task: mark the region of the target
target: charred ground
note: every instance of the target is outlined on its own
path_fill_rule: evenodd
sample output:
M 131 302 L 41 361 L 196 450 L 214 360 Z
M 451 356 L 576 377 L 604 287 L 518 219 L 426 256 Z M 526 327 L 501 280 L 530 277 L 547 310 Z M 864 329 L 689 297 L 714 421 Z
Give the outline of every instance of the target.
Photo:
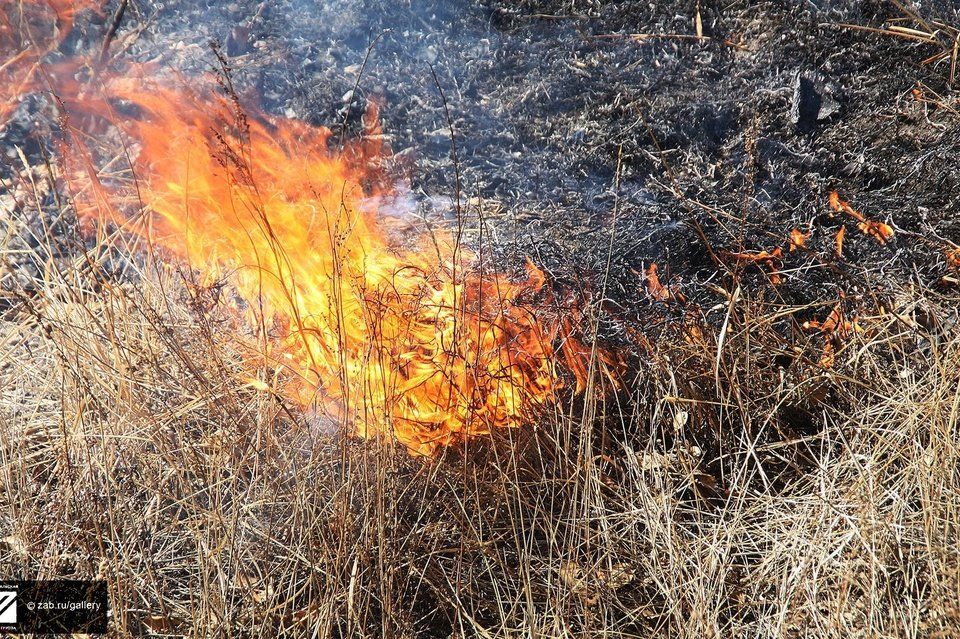
M 593 291 L 602 343 L 625 353 L 630 365 L 623 387 L 600 406 L 584 400 L 535 428 L 499 433 L 427 464 L 394 449 L 320 436 L 248 389 L 231 389 L 223 402 L 216 323 L 183 310 L 166 326 L 123 326 L 131 351 L 170 346 L 143 368 L 149 400 L 98 400 L 101 356 L 83 355 L 95 331 L 66 309 L 36 310 L 19 290 L 4 309 L 4 320 L 38 332 L 22 342 L 44 357 L 26 362 L 6 411 L 29 435 L 31 456 L 59 463 L 26 462 L 5 560 L 10 567 L 36 567 L 17 544 L 50 538 L 44 570 L 88 576 L 108 564 L 131 627 L 165 632 L 270 635 L 255 615 L 295 635 L 321 617 L 329 634 L 509 635 L 521 628 L 543 632 L 726 635 L 874 628 L 895 629 L 897 621 L 871 616 L 904 600 L 922 602 L 920 636 L 956 624 L 949 605 L 956 530 L 935 523 L 957 496 L 921 490 L 910 472 L 940 467 L 947 493 L 957 486 L 948 452 L 930 463 L 893 445 L 902 438 L 938 450 L 936 423 L 952 387 L 957 288 L 943 247 L 960 243 L 957 209 L 960 117 L 948 59 L 923 65 L 948 43 L 921 43 L 851 28 L 889 24 L 905 14 L 890 2 L 509 2 L 184 2 L 130 2 L 115 44 L 143 63 L 160 58 L 188 75 L 218 67 L 207 43 L 218 41 L 241 96 L 278 116 L 298 117 L 355 135 L 367 100 L 376 101 L 394 154 L 393 176 L 408 181 L 424 218 L 474 228 L 468 239 L 503 266 L 530 257 L 566 288 Z M 16 145 L 38 166 L 59 124 L 47 101 L 27 99 L 0 134 L 9 159 L 4 178 L 19 173 Z M 54 435 L 74 396 L 83 397 L 76 424 L 121 424 L 110 470 L 90 469 Z M 827 338 L 803 324 L 826 319 L 838 303 L 847 317 L 886 315 L 889 330 L 852 343 L 833 368 L 820 365 Z M 861 554 L 844 546 L 848 531 L 805 501 L 836 485 L 841 504 L 878 541 Z M 28 210 L 22 216 L 36 226 L 10 254 L 12 286 L 44 270 L 43 221 Z M 893 225 L 894 241 L 881 245 L 827 205 L 833 189 L 867 217 Z M 99 46 L 112 16 L 86 12 L 61 50 L 64 56 Z M 860 495 L 859 455 L 873 456 L 877 484 L 903 499 Z M 46 227 L 64 238 L 54 257 L 68 261 L 83 252 L 65 215 Z M 730 254 L 783 248 L 777 284 L 766 265 L 745 264 Z M 61 395 L 43 395 L 22 379 L 47 375 L 59 355 Z M 921 18 L 960 26 L 956 5 L 926 2 Z M 824 581 L 787 588 L 793 565 L 817 565 Z M 923 363 L 936 360 L 929 395 L 888 381 L 924 377 Z M 908 394 L 917 403 L 881 403 L 868 387 Z M 811 232 L 806 248 L 789 252 L 787 238 L 794 227 Z M 654 262 L 670 295 L 652 293 L 648 273 Z M 827 560 L 803 553 L 818 546 L 840 549 Z M 947 548 L 926 554 L 922 530 Z M 848 225 L 843 255 L 835 255 L 835 233 Z M 859 577 L 868 563 L 880 575 L 867 585 Z M 154 415 L 188 415 L 156 426 Z M 123 261 L 106 279 L 126 278 Z M 875 415 L 901 415 L 894 428 Z

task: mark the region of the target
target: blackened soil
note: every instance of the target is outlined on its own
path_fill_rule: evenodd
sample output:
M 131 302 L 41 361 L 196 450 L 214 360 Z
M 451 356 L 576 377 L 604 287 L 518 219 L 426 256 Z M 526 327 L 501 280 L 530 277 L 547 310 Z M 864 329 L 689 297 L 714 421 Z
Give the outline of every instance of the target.
M 208 42 L 220 42 L 242 92 L 274 114 L 296 117 L 354 134 L 366 100 L 378 100 L 400 178 L 407 180 L 426 211 L 452 216 L 451 197 L 474 198 L 466 214 L 485 217 L 489 251 L 508 261 L 528 254 L 557 277 L 598 287 L 608 272 L 607 293 L 625 319 L 636 319 L 650 304 L 642 274 L 650 261 L 659 263 L 662 280 L 682 287 L 687 299 L 713 305 L 705 281 L 742 283 L 782 303 L 805 304 L 845 297 L 853 303 L 869 290 L 881 296 L 908 282 L 937 289 L 949 272 L 944 249 L 960 241 L 957 183 L 960 175 L 960 105 L 949 83 L 950 56 L 923 65 L 923 61 L 951 47 L 949 26 L 960 26 L 960 9 L 950 0 L 925 3 L 920 17 L 938 29 L 936 43 L 920 43 L 849 27 L 914 26 L 894 4 L 883 0 L 779 2 L 567 2 L 538 0 L 474 3 L 463 0 L 424 2 L 281 0 L 274 2 L 177 1 L 130 4 L 119 34 L 143 29 L 124 56 L 156 61 L 189 75 L 214 66 Z M 897 234 L 886 246 L 859 232 L 850 217 L 830 215 L 827 195 L 834 189 L 867 217 L 892 224 Z M 82 14 L 60 52 L 68 56 L 100 45 L 111 11 Z M 777 249 L 784 248 L 781 283 L 772 284 L 769 265 L 744 266 L 726 253 Z M 4 142 L 29 148 L 29 108 L 3 129 Z M 787 252 L 787 235 L 794 228 L 811 233 L 807 250 Z M 842 258 L 834 256 L 834 236 L 842 224 L 849 226 Z
M 703 282 L 735 279 L 781 303 L 804 304 L 846 297 L 851 305 L 869 290 L 881 297 L 906 282 L 937 288 L 948 271 L 944 248 L 959 241 L 960 107 L 949 80 L 950 58 L 922 65 L 952 42 L 920 43 L 848 27 L 892 25 L 905 15 L 892 3 L 880 1 L 732 2 L 409 2 L 284 0 L 270 3 L 171 2 L 127 19 L 150 24 L 132 52 L 143 57 L 161 56 L 173 66 L 193 72 L 211 64 L 206 41 L 222 43 L 242 89 L 257 97 L 268 111 L 345 129 L 349 135 L 366 99 L 376 99 L 402 176 L 424 203 L 449 202 L 459 188 L 464 197 L 481 198 L 493 251 L 505 258 L 529 255 L 559 277 L 599 285 L 613 238 L 607 293 L 624 314 L 635 316 L 650 304 L 641 273 L 655 260 L 665 281 L 681 285 L 688 298 L 711 302 Z M 858 231 L 850 217 L 832 215 L 826 202 L 834 189 L 867 217 L 893 225 L 896 239 L 885 246 Z M 766 266 L 743 266 L 725 253 L 770 250 L 784 248 L 781 283 L 774 286 Z M 924 4 L 922 19 L 960 26 L 960 8 L 948 0 Z M 807 250 L 787 252 L 787 235 L 794 228 L 811 233 Z M 834 236 L 843 223 L 849 227 L 842 257 L 834 256 Z

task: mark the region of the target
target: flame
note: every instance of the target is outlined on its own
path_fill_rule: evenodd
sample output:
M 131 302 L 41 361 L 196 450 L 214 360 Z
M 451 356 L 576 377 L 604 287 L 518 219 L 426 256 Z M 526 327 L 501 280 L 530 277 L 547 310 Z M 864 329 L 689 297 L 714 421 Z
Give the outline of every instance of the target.
M 819 363 L 824 368 L 832 368 L 836 361 L 837 349 L 844 342 L 855 334 L 865 332 L 856 316 L 851 320 L 845 315 L 841 303 L 836 303 L 823 321 L 812 320 L 803 323 L 803 329 L 820 332 L 825 339 L 824 347 Z M 846 297 L 841 293 L 841 298 Z
M 880 221 L 869 220 L 847 202 L 840 198 L 837 191 L 832 191 L 829 195 L 829 204 L 832 209 L 837 212 L 843 212 L 854 218 L 858 223 L 858 228 L 862 233 L 875 239 L 879 244 L 884 245 L 894 237 L 894 229 L 889 225 Z
M 0 126 L 5 124 L 20 97 L 39 88 L 44 69 L 43 62 L 45 57 L 56 51 L 71 32 L 78 13 L 87 10 L 99 11 L 103 0 L 48 0 L 42 1 L 0 0 L 0 50 L 4 58 L 0 63 Z
M 782 249 L 778 247 L 771 251 L 765 250 L 758 251 L 724 252 L 725 256 L 740 263 L 747 264 L 752 263 L 759 266 L 764 264 L 769 270 L 768 277 L 772 285 L 777 285 L 781 284 L 783 280 L 780 271 L 782 265 L 783 253 Z
M 789 252 L 793 252 L 800 249 L 806 248 L 806 242 L 811 237 L 812 233 L 808 231 L 805 233 L 797 228 L 795 228 L 790 231 L 789 238 Z
M 583 324 L 579 307 L 563 318 L 534 310 L 533 301 L 557 304 L 545 287 L 545 275 L 529 261 L 521 280 L 469 268 L 477 261 L 450 233 L 436 232 L 419 238 L 409 247 L 398 246 L 380 224 L 378 205 L 395 194 L 366 184 L 377 179 L 369 165 L 380 153 L 375 144 L 349 148 L 342 154 L 330 151 L 330 131 L 292 120 L 250 120 L 227 132 L 222 123 L 231 105 L 157 86 L 145 92 L 143 83 L 125 81 L 110 85 L 111 96 L 136 104 L 142 112 L 128 131 L 141 145 L 136 166 L 141 196 L 158 218 L 153 239 L 208 276 L 218 278 L 228 271 L 238 294 L 283 332 L 282 347 L 299 379 L 294 392 L 302 400 L 366 437 L 390 435 L 416 453 L 431 454 L 441 445 L 528 421 L 538 407 L 555 400 L 564 383 L 556 365 L 562 359 L 581 392 L 588 384 L 592 349 L 572 336 Z M 593 360 L 614 364 L 607 354 L 593 352 Z
M 845 234 L 846 230 L 846 226 L 841 226 L 836 233 L 834 240 L 834 250 L 835 254 L 838 258 L 842 257 Z
M 672 299 L 671 291 L 661 283 L 658 273 L 659 266 L 655 263 L 651 263 L 647 271 L 646 275 L 647 291 L 651 298 L 658 301 L 666 301 Z
M 479 257 L 462 247 L 451 232 L 437 231 L 401 242 L 382 224 L 381 206 L 398 197 L 377 165 L 389 152 L 381 147 L 375 109 L 366 117 L 367 136 L 336 150 L 329 129 L 242 111 L 235 94 L 206 80 L 193 92 L 157 80 L 158 70 L 127 63 L 122 75 L 97 68 L 98 89 L 81 84 L 72 73 L 46 72 L 43 80 L 58 94 L 67 117 L 61 157 L 78 212 L 85 223 L 108 221 L 144 236 L 211 282 L 228 278 L 258 329 L 276 338 L 266 354 L 272 362 L 293 372 L 284 392 L 363 437 L 393 437 L 414 453 L 433 454 L 438 447 L 529 421 L 544 405 L 555 401 L 569 376 L 580 393 L 590 387 L 598 371 L 614 382 L 618 359 L 582 339 L 587 324 L 583 302 L 567 304 L 547 286 L 545 274 L 528 261 L 523 278 L 485 270 Z M 112 129 L 120 129 L 128 140 L 136 184 L 126 186 L 101 180 L 96 142 Z M 6 67 L 25 80 L 10 94 L 15 97 L 27 90 L 43 58 L 59 40 L 52 34 L 46 44 L 13 56 Z M 97 4 L 58 1 L 32 4 L 34 26 L 55 15 L 58 35 L 69 29 L 77 8 Z M 262 379 L 245 377 L 247 388 L 270 390 Z M 149 223 L 130 213 L 142 205 Z M 118 104 L 135 115 L 115 116 Z

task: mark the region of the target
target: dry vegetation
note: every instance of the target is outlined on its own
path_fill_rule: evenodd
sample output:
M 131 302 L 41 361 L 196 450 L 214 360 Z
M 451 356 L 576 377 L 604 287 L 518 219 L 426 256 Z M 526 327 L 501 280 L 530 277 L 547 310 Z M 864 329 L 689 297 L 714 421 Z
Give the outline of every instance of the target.
M 834 370 L 819 368 L 815 342 L 793 352 L 773 335 L 774 312 L 746 296 L 731 295 L 722 329 L 702 322 L 661 338 L 620 393 L 556 408 L 534 427 L 508 431 L 430 459 L 413 457 L 387 442 L 360 442 L 287 405 L 278 395 L 243 384 L 257 365 L 258 342 L 223 302 L 230 292 L 191 285 L 189 274 L 152 257 L 146 247 L 118 235 L 79 251 L 69 224 L 32 238 L 37 274 L 16 265 L 23 251 L 15 241 L 56 219 L 34 197 L 49 188 L 49 170 L 37 168 L 9 186 L 1 212 L 5 229 L 3 314 L 0 323 L 0 517 L 2 574 L 28 577 L 99 577 L 109 581 L 116 634 L 211 636 L 388 636 L 957 637 L 960 618 L 960 335 L 948 303 L 914 290 L 846 342 Z

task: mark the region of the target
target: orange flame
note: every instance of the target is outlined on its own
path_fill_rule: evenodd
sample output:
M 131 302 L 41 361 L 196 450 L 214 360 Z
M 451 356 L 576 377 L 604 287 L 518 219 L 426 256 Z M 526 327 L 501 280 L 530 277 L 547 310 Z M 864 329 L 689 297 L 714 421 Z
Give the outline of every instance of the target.
M 0 50 L 4 58 L 0 63 L 0 127 L 6 122 L 21 95 L 37 89 L 43 69 L 42 64 L 44 57 L 55 51 L 71 32 L 78 13 L 84 10 L 98 10 L 103 0 L 54 0 L 36 1 L 0 0 Z
M 545 275 L 528 261 L 523 279 L 483 271 L 474 255 L 460 246 L 450 233 L 434 232 L 402 245 L 381 226 L 382 206 L 398 199 L 374 166 L 384 152 L 371 134 L 339 152 L 331 151 L 330 130 L 296 121 L 245 116 L 235 101 L 206 88 L 195 94 L 133 77 L 134 65 L 127 65 L 126 78 L 113 77 L 100 68 L 101 95 L 71 79 L 74 73 L 47 74 L 68 115 L 63 156 L 78 212 L 85 221 L 107 220 L 146 236 L 198 271 L 208 282 L 228 277 L 263 331 L 279 336 L 270 358 L 292 370 L 295 380 L 285 390 L 330 419 L 365 437 L 393 437 L 414 453 L 431 454 L 440 446 L 528 421 L 544 403 L 555 401 L 565 382 L 557 364 L 564 364 L 579 392 L 589 387 L 596 371 L 613 381 L 618 359 L 580 339 L 585 327 L 583 304 L 564 305 L 545 285 Z M 102 184 L 90 144 L 106 126 L 116 126 L 136 142 L 130 148 L 138 183 L 128 191 Z M 62 30 L 80 3 L 50 2 Z M 136 225 L 128 215 L 133 201 L 142 202 L 152 223 Z M 10 60 L 11 70 L 38 64 L 46 50 L 36 50 L 22 60 Z M 120 101 L 136 108 L 137 116 L 113 117 L 113 106 Z M 379 133 L 374 113 L 369 113 L 368 134 Z M 248 386 L 265 389 L 265 382 L 253 379 Z
M 245 131 L 223 132 L 213 104 L 193 101 L 186 95 L 157 87 L 145 93 L 142 85 L 118 82 L 112 85 L 113 95 L 136 103 L 144 112 L 130 131 L 142 146 L 137 166 L 142 197 L 161 220 L 155 239 L 204 273 L 217 277 L 228 269 L 240 295 L 283 328 L 283 346 L 300 378 L 297 395 L 363 436 L 393 435 L 412 451 L 429 455 L 439 446 L 500 427 L 520 425 L 563 387 L 554 355 L 561 355 L 581 391 L 588 384 L 590 349 L 572 336 L 575 326 L 532 312 L 530 303 L 535 295 L 547 296 L 544 274 L 528 262 L 526 278 L 520 281 L 467 269 L 474 259 L 446 233 L 433 233 L 408 250 L 393 245 L 378 222 L 377 202 L 391 199 L 391 192 L 366 192 L 362 184 L 371 177 L 363 164 L 372 159 L 356 148 L 342 156 L 328 151 L 330 131 L 290 120 L 265 123 L 250 121 Z M 563 340 L 562 353 L 554 353 L 557 340 Z
M 130 84 L 127 91 L 114 86 L 115 93 L 137 103 L 144 112 L 131 131 L 142 145 L 137 164 L 142 198 L 160 218 L 154 239 L 212 278 L 230 270 L 238 293 L 282 328 L 284 349 L 300 378 L 296 392 L 304 403 L 317 405 L 330 418 L 349 425 L 362 437 L 392 434 L 412 451 L 430 455 L 437 447 L 499 427 L 519 425 L 562 387 L 553 344 L 563 339 L 562 358 L 582 391 L 589 377 L 590 349 L 572 336 L 575 326 L 538 316 L 528 304 L 537 293 L 544 295 L 544 274 L 528 262 L 526 279 L 516 282 L 501 275 L 466 270 L 473 258 L 446 234 L 436 233 L 407 250 L 392 246 L 377 220 L 376 199 L 390 198 L 390 193 L 364 193 L 365 173 L 349 161 L 327 151 L 329 131 L 291 121 L 251 122 L 246 133 L 222 134 L 209 104 L 191 103 L 185 95 L 157 88 L 148 94 Z M 613 361 L 600 351 L 600 361 Z
M 806 242 L 811 237 L 812 233 L 808 231 L 805 233 L 797 228 L 795 228 L 790 231 L 789 238 L 789 252 L 793 252 L 800 249 L 806 248 Z
M 832 209 L 837 212 L 843 212 L 854 218 L 858 223 L 858 229 L 864 234 L 874 238 L 881 245 L 885 244 L 893 238 L 894 234 L 893 228 L 888 224 L 881 222 L 867 219 L 847 202 L 840 198 L 837 191 L 832 191 L 829 196 L 829 204 Z

